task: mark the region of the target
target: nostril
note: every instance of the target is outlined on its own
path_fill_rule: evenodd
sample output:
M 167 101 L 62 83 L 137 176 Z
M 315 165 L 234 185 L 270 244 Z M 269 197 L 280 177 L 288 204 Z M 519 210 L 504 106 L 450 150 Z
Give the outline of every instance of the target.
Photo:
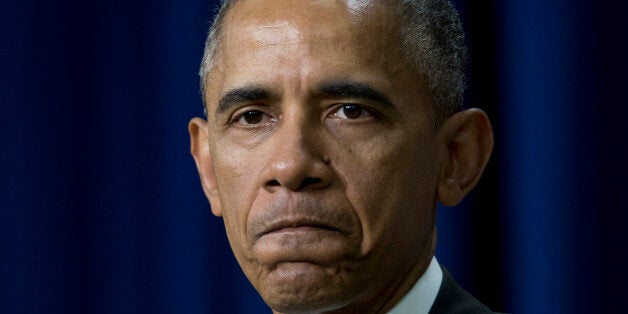
M 321 178 L 315 178 L 309 177 L 304 179 L 299 187 L 299 189 L 304 189 L 309 187 L 313 187 L 316 188 L 320 186 L 323 181 Z
M 320 178 L 313 178 L 309 177 L 303 179 L 298 186 L 296 185 L 288 185 L 289 182 L 284 182 L 284 184 L 277 179 L 271 180 L 266 182 L 266 187 L 278 187 L 283 186 L 291 190 L 300 190 L 305 189 L 309 187 L 313 188 L 317 188 L 321 187 L 323 180 Z
M 318 183 L 322 182 L 322 179 L 318 178 L 314 178 L 308 177 L 309 178 L 305 178 L 301 184 L 304 188 L 306 186 L 320 184 Z

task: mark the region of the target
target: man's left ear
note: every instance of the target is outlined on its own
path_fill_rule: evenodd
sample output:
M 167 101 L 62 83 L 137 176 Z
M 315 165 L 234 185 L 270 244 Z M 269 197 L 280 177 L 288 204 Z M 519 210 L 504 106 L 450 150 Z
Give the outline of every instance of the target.
M 439 143 L 443 148 L 442 152 L 446 155 L 437 190 L 438 199 L 444 206 L 456 206 L 478 182 L 491 155 L 494 142 L 492 128 L 488 117 L 485 112 L 476 108 L 456 113 L 447 119 L 441 127 L 438 134 Z

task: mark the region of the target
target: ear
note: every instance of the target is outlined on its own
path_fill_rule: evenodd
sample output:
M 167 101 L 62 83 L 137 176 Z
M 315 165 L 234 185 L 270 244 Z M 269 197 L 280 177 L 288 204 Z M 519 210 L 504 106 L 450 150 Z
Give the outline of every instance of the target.
M 188 128 L 190 136 L 191 148 L 191 153 L 195 161 L 200 177 L 204 192 L 210 203 L 211 210 L 214 215 L 220 217 L 222 216 L 222 210 L 215 177 L 214 169 L 209 148 L 207 122 L 200 118 L 193 118 L 189 123 Z
M 457 113 L 448 118 L 440 128 L 438 138 L 446 154 L 446 159 L 441 173 L 437 190 L 438 199 L 444 206 L 456 206 L 478 182 L 491 155 L 494 141 L 492 128 L 487 115 L 482 110 L 474 108 Z

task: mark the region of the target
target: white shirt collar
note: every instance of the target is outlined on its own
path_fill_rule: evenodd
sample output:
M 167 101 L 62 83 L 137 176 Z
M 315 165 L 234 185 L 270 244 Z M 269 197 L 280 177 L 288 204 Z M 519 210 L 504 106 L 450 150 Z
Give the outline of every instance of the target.
M 433 257 L 428 267 L 424 273 L 419 279 L 408 293 L 396 304 L 394 308 L 389 311 L 388 314 L 427 314 L 431 308 L 436 298 L 442 282 L 443 273 L 435 257 Z

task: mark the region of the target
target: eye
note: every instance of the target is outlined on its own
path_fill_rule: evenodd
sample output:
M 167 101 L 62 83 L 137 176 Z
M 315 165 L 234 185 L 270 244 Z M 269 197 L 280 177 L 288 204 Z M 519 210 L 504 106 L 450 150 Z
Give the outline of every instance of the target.
M 364 108 L 358 105 L 352 104 L 346 104 L 348 105 L 343 105 L 339 107 L 337 111 L 333 114 L 337 117 L 344 119 L 355 119 L 364 118 L 372 116 L 371 112 Z
M 267 115 L 263 112 L 258 110 L 249 110 L 237 116 L 235 121 L 240 124 L 245 125 L 254 125 L 259 124 L 265 121 L 265 119 L 268 119 Z

